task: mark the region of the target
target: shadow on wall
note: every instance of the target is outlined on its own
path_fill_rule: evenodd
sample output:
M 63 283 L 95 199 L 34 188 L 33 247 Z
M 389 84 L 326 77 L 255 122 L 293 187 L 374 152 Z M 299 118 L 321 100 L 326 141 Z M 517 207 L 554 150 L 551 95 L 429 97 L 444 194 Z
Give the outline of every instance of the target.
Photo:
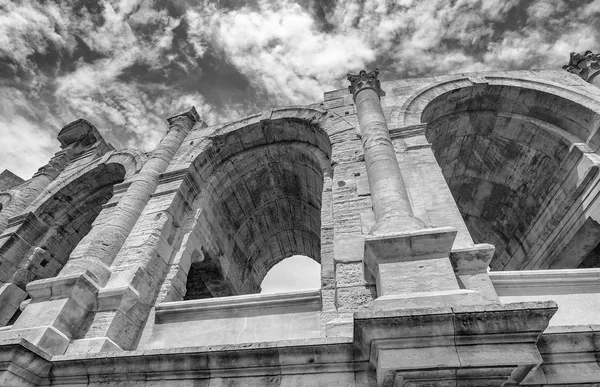
M 592 226 L 598 223 L 585 221 L 590 215 L 583 204 L 585 196 L 592 193 L 598 169 L 591 160 L 592 133 L 595 113 L 592 109 L 553 94 L 526 88 L 496 85 L 474 87 L 463 87 L 442 94 L 432 100 L 423 111 L 421 121 L 427 123 L 427 139 L 432 145 L 435 156 L 475 243 L 493 243 L 497 250 L 490 265 L 493 270 L 552 269 L 578 267 L 600 241 L 600 233 Z

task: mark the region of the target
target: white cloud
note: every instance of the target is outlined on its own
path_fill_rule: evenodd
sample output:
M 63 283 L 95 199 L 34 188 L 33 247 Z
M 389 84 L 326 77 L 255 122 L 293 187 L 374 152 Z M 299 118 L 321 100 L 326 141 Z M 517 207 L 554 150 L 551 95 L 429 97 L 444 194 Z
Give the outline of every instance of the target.
M 36 170 L 47 163 L 54 153 L 60 149 L 59 144 L 55 137 L 55 131 L 49 130 L 54 122 L 50 121 L 46 126 L 36 121 L 35 116 L 40 115 L 41 111 L 32 107 L 24 94 L 19 90 L 12 88 L 1 88 L 0 93 L 0 172 L 6 168 L 25 179 L 31 177 Z M 31 118 L 25 118 L 25 113 L 30 113 Z M 24 155 L 27 155 L 26 161 Z
M 324 91 L 345 86 L 345 73 L 386 61 L 385 73 L 412 76 L 495 69 L 559 67 L 568 61 L 569 52 L 598 48 L 600 39 L 596 20 L 600 14 L 600 0 L 589 1 L 576 7 L 564 0 L 521 0 L 487 1 L 481 0 L 433 1 L 339 0 L 327 15 L 328 29 L 323 30 L 310 11 L 290 0 L 258 2 L 233 9 L 218 9 L 218 2 L 204 1 L 177 6 L 188 8 L 183 16 L 171 17 L 158 1 L 148 0 L 100 1 L 91 5 L 93 12 L 82 6 L 75 11 L 71 2 L 0 1 L 0 60 L 6 68 L 20 69 L 24 79 L 0 80 L 0 93 L 11 96 L 15 82 L 20 85 L 18 98 L 0 103 L 0 122 L 3 129 L 0 153 L 8 155 L 14 132 L 8 129 L 16 125 L 25 128 L 22 132 L 35 137 L 32 142 L 47 159 L 55 142 L 53 133 L 71 120 L 81 117 L 90 119 L 115 146 L 133 146 L 148 150 L 162 137 L 166 128 L 164 117 L 175 110 L 193 102 L 209 123 L 224 122 L 248 113 L 248 106 L 301 104 L 319 101 Z M 253 101 L 246 106 L 213 107 L 206 103 L 205 93 L 212 93 L 199 84 L 197 92 L 183 91 L 170 84 L 123 78 L 132 65 L 142 65 L 159 72 L 174 63 L 190 75 L 200 71 L 197 62 L 203 60 L 208 50 L 216 50 L 216 57 L 222 56 L 251 82 L 256 95 L 268 94 L 268 101 Z M 87 63 L 80 59 L 69 73 L 60 74 L 42 73 L 30 55 L 51 52 L 74 53 L 78 38 L 86 43 L 99 57 Z M 510 12 L 518 5 L 528 19 L 527 25 L 511 25 Z M 175 42 L 174 31 L 183 19 L 187 25 L 188 42 Z M 26 115 L 20 104 L 33 106 Z M 38 168 L 40 159 L 30 163 Z M 51 133 L 46 138 L 37 132 Z
M 197 9 L 188 11 L 188 20 L 195 20 L 190 25 L 190 37 L 193 44 L 204 47 L 208 38 L 227 54 L 230 61 L 258 87 L 267 91 L 275 104 L 298 104 L 314 102 L 320 98 L 324 90 L 338 83 L 349 69 L 361 67 L 375 59 L 375 53 L 361 37 L 359 31 L 349 31 L 344 34 L 334 35 L 319 31 L 311 15 L 297 4 L 286 2 L 270 3 L 261 1 L 257 10 L 246 7 L 222 13 L 203 12 Z

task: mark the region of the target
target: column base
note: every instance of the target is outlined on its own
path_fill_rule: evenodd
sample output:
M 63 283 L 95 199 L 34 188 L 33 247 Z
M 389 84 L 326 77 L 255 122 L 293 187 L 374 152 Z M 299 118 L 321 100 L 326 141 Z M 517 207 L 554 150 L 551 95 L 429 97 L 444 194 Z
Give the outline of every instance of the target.
M 98 286 L 86 272 L 82 274 L 65 277 L 56 277 L 50 279 L 35 281 L 27 285 L 27 289 L 32 299 L 12 326 L 8 329 L 0 331 L 0 339 L 24 338 L 44 351 L 52 355 L 61 355 L 65 353 L 72 337 L 78 333 L 81 326 L 85 324 L 91 311 L 96 310 Z

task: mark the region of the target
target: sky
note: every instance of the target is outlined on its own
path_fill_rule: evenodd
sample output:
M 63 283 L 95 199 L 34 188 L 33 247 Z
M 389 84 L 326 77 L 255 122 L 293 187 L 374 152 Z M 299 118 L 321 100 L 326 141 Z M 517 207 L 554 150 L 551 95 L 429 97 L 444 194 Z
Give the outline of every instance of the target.
M 61 127 L 78 118 L 88 119 L 115 148 L 133 147 L 149 152 L 166 131 L 165 117 L 179 108 L 194 104 L 208 125 L 225 122 L 275 106 L 313 103 L 322 100 L 323 92 L 346 86 L 345 73 L 380 66 L 382 80 L 457 72 L 503 69 L 558 68 L 567 63 L 570 51 L 600 50 L 600 0 L 456 0 L 396 1 L 374 0 L 282 0 L 264 1 L 102 0 L 36 1 L 0 0 L 0 170 L 7 168 L 26 180 L 60 148 L 55 136 Z
M 104 137 L 118 149 L 130 147 L 148 151 L 161 139 L 167 128 L 165 118 L 184 106 L 195 105 L 203 119 L 210 125 L 226 122 L 275 106 L 308 104 L 321 101 L 325 91 L 346 87 L 346 73 L 379 67 L 381 80 L 459 72 L 543 68 L 558 68 L 567 63 L 571 51 L 600 51 L 600 0 L 395 0 L 299 0 L 248 1 L 118 0 L 31 1 L 0 0 L 0 170 L 9 169 L 26 180 L 60 148 L 56 136 L 61 127 L 78 118 L 85 118 L 96 126 Z

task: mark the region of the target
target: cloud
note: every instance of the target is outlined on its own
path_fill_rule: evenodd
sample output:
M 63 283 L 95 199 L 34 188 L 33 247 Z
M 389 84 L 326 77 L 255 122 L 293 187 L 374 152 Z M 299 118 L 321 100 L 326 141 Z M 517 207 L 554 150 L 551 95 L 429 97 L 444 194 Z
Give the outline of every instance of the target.
M 0 153 L 0 170 L 8 169 L 23 178 L 28 179 L 40 167 L 46 164 L 55 151 L 58 150 L 58 143 L 53 132 L 43 122 L 39 122 L 40 111 L 36 111 L 30 104 L 28 98 L 19 90 L 11 88 L 1 88 L 0 93 L 0 139 L 2 149 Z M 27 155 L 27 160 L 24 160 L 24 155 Z
M 189 10 L 186 17 L 190 22 L 189 36 L 192 43 L 199 47 L 206 47 L 208 41 L 224 52 L 229 60 L 257 87 L 268 92 L 271 104 L 299 104 L 313 102 L 321 97 L 323 91 L 339 83 L 349 69 L 358 68 L 375 59 L 375 51 L 368 47 L 357 31 L 350 31 L 344 34 L 329 34 L 319 30 L 311 14 L 297 4 L 284 1 L 275 3 L 261 1 L 256 9 L 248 6 L 219 13 L 194 10 Z
M 559 67 L 567 61 L 570 52 L 598 48 L 600 40 L 600 0 L 576 2 L 563 0 L 502 0 L 493 2 L 480 0 L 443 0 L 419 1 L 355 0 L 318 2 L 314 0 L 249 1 L 232 3 L 226 8 L 216 1 L 164 2 L 149 0 L 46 2 L 0 0 L 0 93 L 10 96 L 18 89 L 18 98 L 0 101 L 0 124 L 3 129 L 2 136 L 14 136 L 13 125 L 26 128 L 21 133 L 21 143 L 31 142 L 46 157 L 59 148 L 53 137 L 60 127 L 81 116 L 92 121 L 116 147 L 130 146 L 150 150 L 166 131 L 165 116 L 185 104 L 194 103 L 210 124 L 232 120 L 270 106 L 318 102 L 324 91 L 345 86 L 345 73 L 383 64 L 382 77 L 428 76 L 444 73 L 506 69 Z M 0 153 L 8 155 L 12 137 L 0 142 Z M 26 169 L 28 175 L 40 167 L 37 156 Z

